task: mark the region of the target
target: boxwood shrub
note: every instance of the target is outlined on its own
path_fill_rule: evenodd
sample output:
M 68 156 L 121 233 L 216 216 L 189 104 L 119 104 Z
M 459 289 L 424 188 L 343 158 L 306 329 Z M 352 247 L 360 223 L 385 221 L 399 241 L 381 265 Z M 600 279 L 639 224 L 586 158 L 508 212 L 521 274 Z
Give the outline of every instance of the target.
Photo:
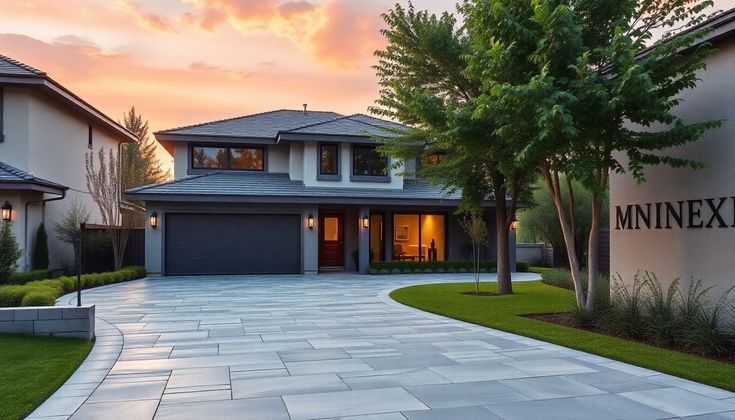
M 46 279 L 50 279 L 52 274 L 50 270 L 43 269 L 24 272 L 13 273 L 7 281 L 6 284 L 24 284 L 32 281 Z
M 388 261 L 384 262 L 374 262 L 370 264 L 369 271 L 372 274 L 392 274 L 415 273 L 465 273 L 474 271 L 473 264 L 471 261 L 430 261 L 426 262 L 412 261 Z M 480 272 L 492 272 L 496 271 L 496 261 L 480 261 Z M 524 272 L 528 271 L 529 267 L 527 263 L 519 261 L 515 271 Z
M 12 285 L 0 286 L 0 307 L 31 306 L 52 306 L 57 298 L 62 295 L 76 290 L 76 276 L 63 276 L 54 279 L 34 280 L 21 285 Z M 145 277 L 146 272 L 144 267 L 132 266 L 113 272 L 85 274 L 80 277 L 84 289 Z

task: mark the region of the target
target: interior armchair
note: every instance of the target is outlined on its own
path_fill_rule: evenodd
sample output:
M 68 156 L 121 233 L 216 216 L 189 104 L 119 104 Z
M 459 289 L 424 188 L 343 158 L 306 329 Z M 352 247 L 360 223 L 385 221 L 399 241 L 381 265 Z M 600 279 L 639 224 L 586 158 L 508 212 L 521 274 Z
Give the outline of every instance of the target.
M 408 255 L 403 249 L 402 245 L 399 243 L 394 243 L 393 250 L 393 259 L 397 261 L 411 260 L 415 260 L 417 258 L 414 256 Z

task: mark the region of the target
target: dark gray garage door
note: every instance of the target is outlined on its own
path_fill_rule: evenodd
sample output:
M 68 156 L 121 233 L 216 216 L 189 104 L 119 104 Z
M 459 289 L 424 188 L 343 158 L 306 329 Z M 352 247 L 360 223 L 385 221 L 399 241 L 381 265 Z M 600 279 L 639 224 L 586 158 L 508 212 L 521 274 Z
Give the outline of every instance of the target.
M 301 272 L 301 218 L 297 215 L 186 214 L 167 214 L 165 222 L 165 270 L 167 275 L 232 274 L 280 274 Z

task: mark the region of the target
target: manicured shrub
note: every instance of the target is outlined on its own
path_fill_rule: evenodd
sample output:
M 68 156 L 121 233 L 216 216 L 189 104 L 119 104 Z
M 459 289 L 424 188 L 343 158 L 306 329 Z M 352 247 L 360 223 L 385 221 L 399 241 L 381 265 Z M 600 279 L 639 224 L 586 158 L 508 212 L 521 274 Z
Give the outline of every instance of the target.
M 526 262 L 521 261 L 517 261 L 516 264 L 516 271 L 519 272 L 528 272 L 529 270 L 529 264 Z
M 11 285 L 7 286 L 0 286 L 0 307 L 10 307 L 19 306 L 23 298 L 30 290 L 30 289 L 24 286 L 18 285 Z
M 12 231 L 12 221 L 0 221 L 0 284 L 7 283 L 10 277 L 17 269 L 18 265 L 17 261 L 23 254 Z
M 31 281 L 38 280 L 47 279 L 51 278 L 51 271 L 46 269 L 42 269 L 40 270 L 36 270 L 25 272 L 20 272 L 12 274 L 9 279 L 8 284 L 24 284 Z
M 29 291 L 23 298 L 21 302 L 20 306 L 54 306 L 57 296 L 52 289 L 38 289 Z
M 53 305 L 59 296 L 76 290 L 76 276 L 64 276 L 54 279 L 36 280 L 28 282 L 22 285 L 16 285 L 0 286 L 0 307 L 27 306 L 44 306 Z M 85 289 L 126 280 L 130 280 L 145 277 L 147 271 L 142 267 L 128 267 L 116 272 L 85 274 L 81 276 L 82 287 Z M 31 296 L 24 300 L 29 295 Z
M 48 269 L 49 263 L 48 237 L 43 223 L 41 223 L 36 232 L 36 236 L 33 249 L 32 262 L 32 268 L 35 270 L 39 270 Z

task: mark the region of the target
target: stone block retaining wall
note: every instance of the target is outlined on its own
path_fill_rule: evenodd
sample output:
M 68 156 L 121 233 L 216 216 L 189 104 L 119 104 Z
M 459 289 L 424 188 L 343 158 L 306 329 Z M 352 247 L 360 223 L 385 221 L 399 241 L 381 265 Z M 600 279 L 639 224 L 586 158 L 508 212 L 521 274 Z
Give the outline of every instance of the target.
M 95 335 L 95 305 L 85 305 L 80 307 L 73 306 L 63 307 L 52 306 L 46 307 L 34 307 L 0 308 L 0 333 L 10 333 L 82 338 L 91 341 Z

